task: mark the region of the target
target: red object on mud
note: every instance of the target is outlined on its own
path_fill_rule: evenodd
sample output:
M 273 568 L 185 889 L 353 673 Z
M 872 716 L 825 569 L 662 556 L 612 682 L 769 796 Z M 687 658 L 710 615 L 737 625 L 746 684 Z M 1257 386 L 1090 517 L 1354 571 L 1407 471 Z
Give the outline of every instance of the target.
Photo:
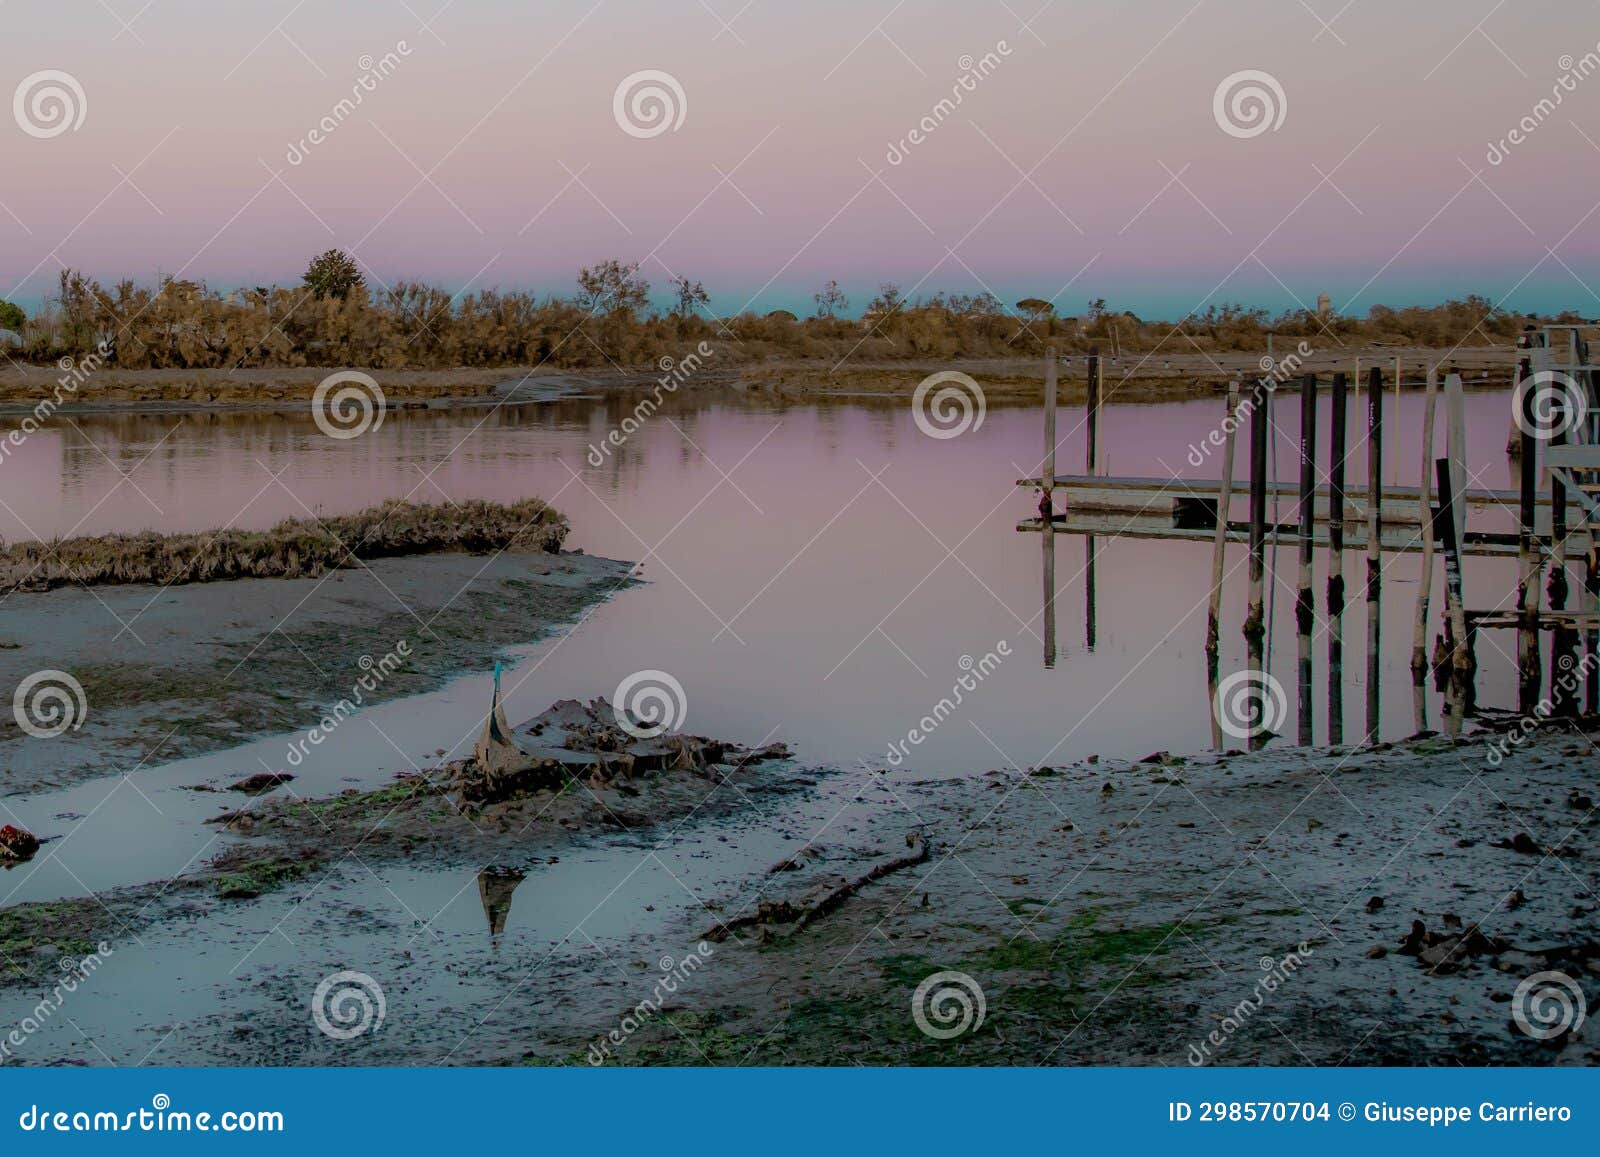
M 32 833 L 12 825 L 8 824 L 0 827 L 0 860 L 11 859 L 21 861 L 29 859 L 36 853 L 40 845 L 38 840 Z

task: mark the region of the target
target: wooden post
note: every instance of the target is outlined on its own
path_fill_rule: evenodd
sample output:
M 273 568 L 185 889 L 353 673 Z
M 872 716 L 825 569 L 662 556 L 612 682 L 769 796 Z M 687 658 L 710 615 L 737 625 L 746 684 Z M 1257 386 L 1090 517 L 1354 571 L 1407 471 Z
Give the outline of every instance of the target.
M 1312 640 L 1314 625 L 1313 558 L 1316 523 L 1314 506 L 1317 488 L 1315 461 L 1316 443 L 1316 374 L 1305 374 L 1302 380 L 1300 425 L 1299 566 L 1296 610 L 1298 675 L 1298 736 L 1300 745 L 1308 747 L 1314 745 L 1314 732 Z
M 1417 733 L 1427 729 L 1426 678 L 1429 664 L 1426 651 L 1427 633 L 1433 577 L 1435 535 L 1431 526 L 1432 485 L 1434 469 L 1433 447 L 1437 397 L 1437 367 L 1428 370 L 1422 429 L 1422 451 L 1420 476 L 1421 525 L 1424 529 L 1422 548 L 1422 560 L 1414 622 L 1411 666 L 1413 681 L 1414 723 Z
M 1519 711 L 1526 716 L 1532 715 L 1539 701 L 1542 678 L 1539 630 L 1539 564 L 1535 522 L 1537 491 L 1537 444 L 1533 435 L 1536 421 L 1534 391 L 1528 388 L 1521 397 L 1519 528 L 1519 555 L 1521 572 L 1517 603 L 1519 614 L 1518 643 L 1519 691 Z M 1531 363 L 1525 358 L 1518 366 L 1519 389 L 1531 373 Z
M 1211 716 L 1213 747 L 1221 751 L 1224 739 L 1215 699 L 1219 684 L 1220 610 L 1234 466 L 1235 442 L 1240 396 L 1240 385 L 1236 380 L 1229 385 L 1226 417 L 1223 424 L 1224 438 L 1221 483 L 1217 508 L 1217 519 L 1213 545 L 1213 560 L 1206 647 L 1209 701 L 1212 705 Z
M 1440 458 L 1435 464 L 1440 503 L 1433 531 L 1439 537 L 1444 558 L 1446 602 L 1454 639 L 1451 660 L 1451 675 L 1446 703 L 1446 729 L 1452 739 L 1459 738 L 1467 699 L 1466 680 L 1470 678 L 1470 647 L 1465 619 L 1458 540 L 1456 536 L 1455 506 L 1459 505 L 1455 496 L 1452 465 L 1448 458 Z
M 1057 419 L 1058 397 L 1058 373 L 1055 346 L 1047 348 L 1046 357 L 1044 396 L 1044 456 L 1040 515 L 1048 524 L 1054 517 L 1053 496 L 1053 485 L 1056 472 Z
M 1333 374 L 1331 397 L 1329 502 L 1329 573 L 1326 598 L 1329 624 L 1328 653 L 1329 744 L 1340 745 L 1344 743 L 1342 670 L 1343 666 L 1343 616 L 1345 604 L 1345 586 L 1343 557 L 1345 532 L 1347 429 L 1347 381 L 1343 371 Z
M 1368 618 L 1367 629 L 1366 743 L 1379 743 L 1381 707 L 1381 594 L 1382 576 L 1381 553 L 1382 519 L 1381 508 L 1383 491 L 1381 477 L 1382 447 L 1382 370 L 1373 366 L 1368 375 L 1368 480 L 1366 597 Z
M 1400 418 L 1402 401 L 1401 396 L 1403 369 L 1402 358 L 1395 357 L 1395 375 L 1393 422 L 1394 462 L 1391 475 L 1392 483 L 1397 487 L 1401 484 L 1399 478 L 1401 454 L 1399 443 Z M 1421 513 L 1425 520 L 1426 510 Z
M 1265 692 L 1264 647 L 1265 627 L 1264 614 L 1267 454 L 1270 419 L 1267 409 L 1270 387 L 1266 379 L 1258 381 L 1252 393 L 1250 464 L 1250 521 L 1249 525 L 1248 610 L 1243 632 L 1247 642 L 1248 666 L 1255 678 L 1255 686 Z M 1263 694 L 1252 696 L 1252 713 L 1249 744 L 1251 751 L 1265 747 L 1266 737 L 1260 728 Z
M 1099 473 L 1099 452 L 1098 425 L 1101 400 L 1101 381 L 1100 358 L 1097 348 L 1088 356 L 1086 410 L 1086 473 L 1092 475 Z

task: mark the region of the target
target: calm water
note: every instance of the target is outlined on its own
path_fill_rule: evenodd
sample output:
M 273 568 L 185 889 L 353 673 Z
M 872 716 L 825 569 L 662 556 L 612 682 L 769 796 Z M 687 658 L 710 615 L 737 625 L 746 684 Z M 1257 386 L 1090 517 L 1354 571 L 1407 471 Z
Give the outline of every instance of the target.
M 666 669 L 685 686 L 690 729 L 749 740 L 783 737 L 808 761 L 883 765 L 886 751 L 949 693 L 965 662 L 995 652 L 1000 664 L 904 763 L 933 774 L 1203 747 L 1210 741 L 1203 650 L 1210 544 L 1098 540 L 1095 649 L 1085 647 L 1083 541 L 1056 536 L 1060 655 L 1054 669 L 1043 668 L 1041 537 L 1014 530 L 1035 504 L 1013 481 L 1038 470 L 1041 438 L 1038 408 L 991 408 L 981 428 L 947 441 L 921 435 L 906 404 L 850 401 L 811 405 L 682 397 L 595 467 L 589 452 L 627 412 L 621 402 L 583 399 L 508 409 L 390 413 L 381 428 L 350 442 L 327 439 L 304 414 L 92 416 L 33 435 L 0 472 L 0 531 L 9 540 L 137 529 L 200 530 L 226 524 L 259 528 L 287 516 L 351 511 L 389 497 L 513 499 L 537 493 L 570 516 L 572 548 L 641 562 L 647 583 L 600 607 L 567 641 L 543 643 L 509 705 L 515 719 L 562 697 L 610 695 L 624 676 L 645 668 Z M 1190 467 L 1185 455 L 1221 417 L 1221 401 L 1107 408 L 1102 435 L 1111 473 L 1214 477 L 1218 466 Z M 1385 733 L 1396 737 L 1412 730 L 1408 661 L 1417 558 L 1391 556 L 1387 573 Z M 1501 394 L 1468 396 L 1472 467 L 1487 487 L 1511 485 L 1503 453 L 1509 404 Z M 1292 690 L 1294 549 L 1281 548 L 1272 669 Z M 1359 727 L 1365 606 L 1356 600 L 1346 616 L 1349 729 Z M 1510 639 L 1489 638 L 1481 648 L 1483 703 L 1511 700 Z M 1495 605 L 1513 589 L 1510 563 L 1478 560 L 1468 567 L 1469 605 Z M 1400 481 L 1415 485 L 1420 402 L 1408 396 L 1388 438 L 1402 449 Z M 1243 582 L 1234 581 L 1224 616 L 1224 672 L 1242 665 Z M 1280 478 L 1295 476 L 1294 404 L 1284 405 L 1278 452 Z M 1062 411 L 1062 470 L 1084 457 L 1076 412 Z M 452 704 L 440 728 L 477 709 L 478 685 L 435 699 Z M 367 744 L 371 772 L 397 770 L 402 761 L 378 738 Z M 421 746 L 430 722 L 425 712 L 410 719 Z M 1360 452 L 1351 461 L 1351 479 L 1366 478 Z M 351 639 L 351 663 L 374 641 Z M 1242 580 L 1242 547 L 1229 555 Z

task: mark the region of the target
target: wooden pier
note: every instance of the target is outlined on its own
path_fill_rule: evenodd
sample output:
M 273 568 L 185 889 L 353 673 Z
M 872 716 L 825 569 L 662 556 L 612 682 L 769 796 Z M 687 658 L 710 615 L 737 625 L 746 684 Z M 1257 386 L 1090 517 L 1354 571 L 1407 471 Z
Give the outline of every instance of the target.
M 1463 384 L 1459 374 L 1427 371 L 1422 445 L 1413 486 L 1383 481 L 1385 370 L 1367 366 L 1366 480 L 1354 493 L 1346 488 L 1349 393 L 1345 374 L 1302 374 L 1297 381 L 1301 426 L 1296 480 L 1268 478 L 1270 414 L 1276 395 L 1291 393 L 1287 376 L 1231 383 L 1219 434 L 1209 437 L 1222 478 L 1115 477 L 1101 474 L 1099 357 L 1089 357 L 1087 470 L 1081 474 L 1056 474 L 1055 361 L 1047 371 L 1045 474 L 1016 482 L 1040 493 L 1039 516 L 1017 522 L 1017 531 L 1045 534 L 1048 662 L 1054 663 L 1054 538 L 1061 534 L 1082 536 L 1092 569 L 1097 540 L 1110 538 L 1209 543 L 1213 549 L 1206 649 L 1214 746 L 1224 747 L 1222 688 L 1219 659 L 1226 550 L 1237 544 L 1248 549 L 1245 680 L 1255 688 L 1245 733 L 1253 750 L 1271 738 L 1262 711 L 1269 702 L 1288 698 L 1270 672 L 1268 542 L 1293 549 L 1295 604 L 1297 733 L 1301 745 L 1313 743 L 1316 708 L 1312 698 L 1317 607 L 1312 585 L 1315 550 L 1327 551 L 1328 741 L 1343 743 L 1344 553 L 1363 553 L 1367 620 L 1364 743 L 1379 742 L 1383 555 L 1416 552 L 1423 560 L 1412 631 L 1411 662 L 1415 730 L 1427 728 L 1427 676 L 1445 691 L 1445 726 L 1454 737 L 1475 709 L 1476 637 L 1483 629 L 1517 630 L 1519 710 L 1530 717 L 1576 713 L 1580 701 L 1593 712 L 1600 700 L 1600 367 L 1590 363 L 1586 333 L 1600 332 L 1599 326 L 1555 326 L 1526 334 L 1509 391 L 1517 490 L 1468 489 Z M 1468 609 L 1460 560 L 1467 556 L 1518 560 L 1517 587 L 1486 609 Z M 1332 391 L 1327 475 L 1318 470 L 1317 401 L 1322 390 Z M 1445 453 L 1435 456 L 1435 409 L 1443 399 Z M 1292 500 L 1295 521 L 1268 521 L 1267 509 Z M 1443 559 L 1443 598 L 1433 599 L 1436 556 Z M 1235 457 L 1246 459 L 1247 485 L 1235 485 Z M 1547 698 L 1542 638 L 1551 635 Z M 1398 478 L 1402 459 L 1398 446 L 1389 460 L 1391 477 Z M 1425 647 L 1436 614 L 1438 631 L 1431 661 Z M 1247 452 L 1235 456 L 1235 441 L 1242 433 Z M 1573 564 L 1583 567 L 1579 582 L 1568 576 Z M 1356 407 L 1363 382 L 1357 366 Z

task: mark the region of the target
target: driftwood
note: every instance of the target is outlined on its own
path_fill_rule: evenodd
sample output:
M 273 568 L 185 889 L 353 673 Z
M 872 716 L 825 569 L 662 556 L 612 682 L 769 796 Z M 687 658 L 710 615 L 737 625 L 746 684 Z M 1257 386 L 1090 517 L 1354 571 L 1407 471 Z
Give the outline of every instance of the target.
M 783 926 L 785 935 L 795 935 L 837 909 L 864 886 L 894 872 L 927 861 L 931 853 L 929 841 L 918 831 L 906 836 L 906 852 L 880 857 L 861 873 L 848 877 L 835 874 L 823 877 L 796 899 L 763 900 L 754 912 L 719 922 L 699 938 L 720 943 L 737 930 L 760 926 L 764 937 L 772 932 L 774 924 Z M 797 857 L 775 864 L 771 872 L 797 870 Z

